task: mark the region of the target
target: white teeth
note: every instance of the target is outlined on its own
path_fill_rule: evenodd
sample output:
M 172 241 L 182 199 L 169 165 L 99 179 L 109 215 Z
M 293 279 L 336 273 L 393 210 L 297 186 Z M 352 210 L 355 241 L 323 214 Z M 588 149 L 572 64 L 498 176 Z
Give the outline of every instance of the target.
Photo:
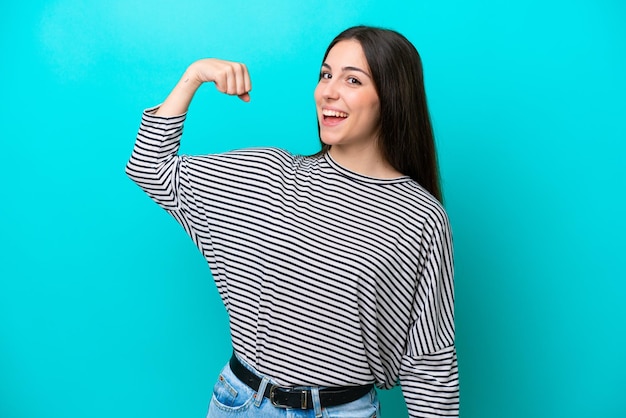
M 346 118 L 348 115 L 348 114 L 343 112 L 332 110 L 327 109 L 323 109 L 322 112 L 323 116 L 336 117 Z

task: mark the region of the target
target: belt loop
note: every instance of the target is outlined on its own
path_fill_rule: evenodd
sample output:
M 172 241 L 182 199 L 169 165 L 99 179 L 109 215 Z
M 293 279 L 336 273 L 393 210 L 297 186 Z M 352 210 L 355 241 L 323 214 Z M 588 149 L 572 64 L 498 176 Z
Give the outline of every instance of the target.
M 270 380 L 270 378 L 266 376 L 264 376 L 260 384 L 256 394 L 255 405 L 258 408 L 263 400 L 266 387 Z
M 315 418 L 319 418 L 323 417 L 322 413 L 321 402 L 319 392 L 319 388 L 317 387 L 312 387 L 311 389 L 312 401 L 315 414 Z

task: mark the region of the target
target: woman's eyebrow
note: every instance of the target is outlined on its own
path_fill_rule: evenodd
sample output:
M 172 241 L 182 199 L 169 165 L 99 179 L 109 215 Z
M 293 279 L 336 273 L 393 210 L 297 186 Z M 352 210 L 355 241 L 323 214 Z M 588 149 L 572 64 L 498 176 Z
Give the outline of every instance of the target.
M 355 71 L 363 73 L 371 79 L 371 75 L 364 70 L 358 67 L 352 66 L 346 66 L 341 68 L 343 72 L 350 71 Z M 326 63 L 322 63 L 322 67 L 329 68 L 327 69 L 332 70 L 331 66 Z

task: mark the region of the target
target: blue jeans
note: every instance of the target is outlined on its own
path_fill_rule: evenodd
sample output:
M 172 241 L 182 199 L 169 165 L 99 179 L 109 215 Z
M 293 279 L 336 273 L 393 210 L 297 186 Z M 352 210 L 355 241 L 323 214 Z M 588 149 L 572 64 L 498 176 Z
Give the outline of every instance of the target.
M 319 388 L 304 388 L 313 390 L 314 408 L 306 410 L 276 407 L 266 398 L 262 394 L 258 395 L 255 391 L 237 378 L 232 372 L 228 363 L 222 371 L 214 387 L 213 394 L 209 407 L 207 418 L 235 418 L 252 417 L 275 418 L 374 418 L 379 416 L 379 403 L 375 389 L 355 401 L 341 405 L 325 408 L 320 407 L 319 398 L 316 394 Z M 264 384 L 272 384 L 273 380 L 256 372 L 252 367 L 240 359 L 243 365 L 263 379 L 259 392 L 264 392 Z

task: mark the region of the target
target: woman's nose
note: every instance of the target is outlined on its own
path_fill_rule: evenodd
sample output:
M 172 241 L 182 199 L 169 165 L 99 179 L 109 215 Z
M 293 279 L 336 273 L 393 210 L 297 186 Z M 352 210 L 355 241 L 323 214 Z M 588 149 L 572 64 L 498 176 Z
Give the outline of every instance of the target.
M 337 99 L 339 95 L 339 92 L 338 87 L 335 81 L 331 79 L 332 80 L 327 80 L 323 85 L 323 87 L 322 94 L 325 99 Z

